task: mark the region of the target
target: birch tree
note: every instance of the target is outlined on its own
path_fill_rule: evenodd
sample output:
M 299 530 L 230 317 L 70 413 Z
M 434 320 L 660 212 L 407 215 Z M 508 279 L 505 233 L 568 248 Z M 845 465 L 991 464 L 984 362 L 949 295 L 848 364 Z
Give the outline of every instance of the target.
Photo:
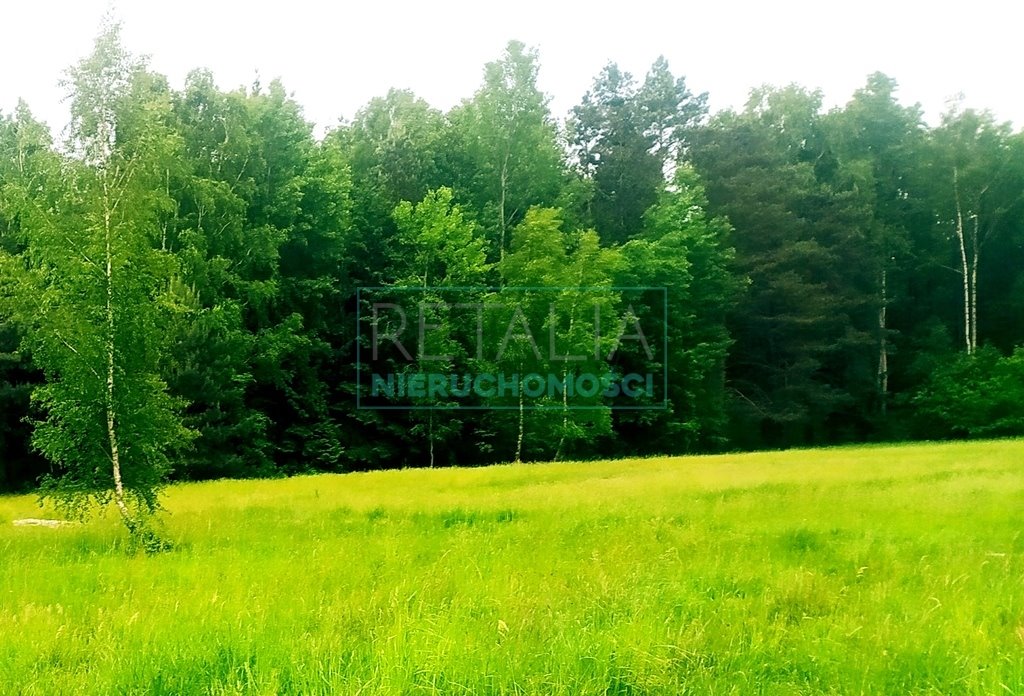
M 537 52 L 516 41 L 511 41 L 500 60 L 486 64 L 483 85 L 473 98 L 451 111 L 450 118 L 454 128 L 456 158 L 459 171 L 455 172 L 457 189 L 467 190 L 481 216 L 485 229 L 492 235 L 497 259 L 504 258 L 510 244 L 510 229 L 521 220 L 531 205 L 551 205 L 557 198 L 562 180 L 562 165 L 555 123 L 548 108 L 548 99 L 537 87 L 539 64 Z
M 431 327 L 429 344 L 424 330 L 415 362 L 406 365 L 407 371 L 454 374 L 458 368 L 464 368 L 471 357 L 466 351 L 467 341 L 458 339 L 458 328 L 450 306 L 454 297 L 460 302 L 481 301 L 483 292 L 481 288 L 476 297 L 464 289 L 457 295 L 445 294 L 445 288 L 466 288 L 482 286 L 487 270 L 483 239 L 477 235 L 473 223 L 465 219 L 461 209 L 453 203 L 453 191 L 444 187 L 430 192 L 417 205 L 405 200 L 395 208 L 393 215 L 398 228 L 397 263 L 403 272 L 395 285 L 413 292 L 403 293 L 407 309 L 411 310 L 414 303 L 421 305 L 423 321 Z M 457 435 L 460 422 L 449 413 L 445 418 L 437 416 L 438 399 L 429 395 L 415 405 L 425 410 L 415 414 L 412 420 L 419 421 L 410 429 L 413 435 L 426 437 L 429 466 L 435 466 L 438 446 Z M 426 359 L 425 354 L 438 357 Z
M 172 258 L 156 248 L 160 232 L 158 216 L 166 202 L 158 185 L 161 163 L 172 152 L 174 143 L 160 117 L 170 107 L 160 81 L 146 72 L 143 63 L 127 53 L 120 44 L 118 25 L 105 26 L 91 55 L 69 71 L 67 84 L 72 98 L 68 148 L 73 155 L 65 160 L 59 181 L 50 182 L 62 190 L 55 205 L 31 211 L 27 233 L 26 267 L 21 287 L 30 348 L 35 361 L 48 378 L 32 395 L 43 416 L 35 424 L 33 444 L 53 465 L 55 473 L 45 479 L 42 493 L 68 514 L 84 519 L 98 505 L 113 503 L 131 535 L 148 543 L 155 539 L 147 520 L 159 508 L 158 493 L 171 467 L 170 450 L 188 440 L 192 434 L 181 425 L 177 404 L 168 394 L 157 370 L 161 349 L 161 324 L 175 303 L 169 288 L 173 269 Z
M 997 124 L 990 113 L 954 108 L 943 117 L 943 124 L 933 135 L 936 155 L 933 165 L 938 172 L 937 184 L 946 190 L 937 195 L 944 203 L 939 206 L 939 223 L 949 229 L 957 260 L 956 271 L 960 277 L 962 292 L 962 315 L 963 345 L 967 354 L 973 354 L 978 348 L 979 287 L 982 253 L 987 243 L 999 232 L 1013 212 L 1019 209 L 1024 198 L 1024 190 L 1015 166 L 1015 154 L 1010 145 L 1012 131 L 1009 124 Z
M 616 324 L 611 317 L 618 306 L 618 294 L 613 288 L 614 275 L 621 262 L 621 251 L 600 247 L 596 231 L 564 231 L 560 209 L 530 208 L 522 222 L 512 231 L 511 248 L 499 265 L 502 287 L 497 299 L 505 309 L 487 334 L 501 341 L 501 365 L 514 374 L 560 375 L 564 383 L 576 374 L 604 375 L 609 369 L 605 358 L 615 339 L 613 330 L 599 330 L 599 311 L 607 324 Z M 609 434 L 611 429 L 610 413 L 599 395 L 587 398 L 576 395 L 570 405 L 567 392 L 534 400 L 528 409 L 523 388 L 519 388 L 513 408 L 515 423 L 508 426 L 515 432 L 514 461 L 522 461 L 530 449 L 537 458 L 566 458 L 569 448 L 583 440 Z M 595 357 L 595 340 L 600 341 L 600 349 Z M 533 442 L 525 441 L 528 428 Z M 586 404 L 586 411 L 572 408 Z

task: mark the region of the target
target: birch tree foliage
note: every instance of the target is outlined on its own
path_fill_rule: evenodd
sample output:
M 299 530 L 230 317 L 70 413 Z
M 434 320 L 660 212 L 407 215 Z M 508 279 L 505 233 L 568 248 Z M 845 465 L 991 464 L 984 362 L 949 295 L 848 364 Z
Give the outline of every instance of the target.
M 569 381 L 582 374 L 604 376 L 610 371 L 606 356 L 617 340 L 614 331 L 601 329 L 599 321 L 614 326 L 620 298 L 612 283 L 622 260 L 619 248 L 602 248 L 595 230 L 566 230 L 559 209 L 534 207 L 528 210 L 524 220 L 512 231 L 511 248 L 498 266 L 503 288 L 496 299 L 506 310 L 491 317 L 496 322 L 488 330 L 488 335 L 502 339 L 501 369 L 509 374 L 553 374 Z M 570 400 L 566 392 L 545 396 L 526 405 L 522 391 L 509 405 L 514 422 L 506 425 L 508 434 L 515 431 L 514 460 L 555 458 L 559 459 L 585 454 L 586 443 L 611 433 L 611 415 L 601 396 L 583 397 L 576 395 Z M 543 406 L 545 410 L 534 410 L 532 406 Z M 595 356 L 595 342 L 600 347 Z
M 412 323 L 418 322 L 417 307 L 422 313 L 422 321 L 431 328 L 420 333 L 415 361 L 405 365 L 403 371 L 410 373 L 464 374 L 473 371 L 474 356 L 472 349 L 474 325 L 466 320 L 465 310 L 460 314 L 453 304 L 482 302 L 486 292 L 482 289 L 471 291 L 466 288 L 483 288 L 488 268 L 483 240 L 473 222 L 464 217 L 462 209 L 455 204 L 453 190 L 444 187 L 428 192 L 420 203 L 400 202 L 393 214 L 398 230 L 395 268 L 400 272 L 395 286 L 408 290 L 397 297 L 410 314 Z M 446 405 L 446 400 L 429 397 L 413 401 L 421 410 L 413 414 L 410 434 L 426 444 L 426 459 L 431 467 L 438 461 L 440 451 L 449 451 L 452 439 L 459 435 L 463 420 L 450 413 L 437 415 L 435 409 Z M 446 288 L 461 288 L 456 294 Z
M 33 444 L 55 468 L 43 481 L 42 495 L 66 513 L 84 519 L 99 505 L 114 502 L 125 525 L 134 536 L 147 531 L 146 518 L 159 508 L 158 493 L 170 470 L 169 450 L 188 442 L 193 434 L 181 425 L 178 403 L 169 395 L 157 369 L 162 346 L 161 327 L 178 304 L 170 290 L 174 266 L 172 257 L 156 249 L 160 215 L 167 203 L 158 184 L 163 162 L 175 146 L 161 119 L 169 104 L 142 64 L 121 48 L 116 24 L 104 28 L 91 55 L 69 72 L 72 117 L 68 147 L 76 155 L 64 161 L 60 177 L 50 183 L 61 191 L 54 205 L 32 211 L 32 224 L 26 226 L 26 274 L 21 288 L 26 298 L 27 341 L 35 362 L 47 376 L 47 383 L 34 391 L 32 399 L 41 416 L 35 424 Z
M 451 157 L 458 166 L 454 178 L 458 192 L 466 191 L 481 220 L 497 258 L 503 258 L 511 241 L 511 228 L 522 220 L 530 206 L 553 204 L 558 197 L 563 170 L 557 136 L 557 127 L 550 113 L 548 99 L 537 86 L 539 63 L 537 52 L 516 41 L 510 41 L 500 59 L 486 64 L 483 84 L 474 96 L 449 113 L 455 143 Z
M 940 227 L 952 241 L 956 260 L 954 265 L 962 287 L 962 338 L 966 353 L 973 354 L 978 347 L 979 286 L 986 271 L 983 259 L 986 248 L 1023 207 L 1024 195 L 1016 155 L 1011 145 L 1012 130 L 1009 124 L 996 122 L 992 114 L 961 109 L 955 104 L 933 134 L 933 158 L 934 184 L 940 188 L 936 200 Z

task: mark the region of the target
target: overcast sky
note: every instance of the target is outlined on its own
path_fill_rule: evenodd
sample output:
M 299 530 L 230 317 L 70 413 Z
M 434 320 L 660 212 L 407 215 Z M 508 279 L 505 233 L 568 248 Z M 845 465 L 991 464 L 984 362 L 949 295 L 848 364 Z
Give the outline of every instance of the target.
M 369 1 L 355 3 L 302 1 L 233 3 L 213 0 L 122 0 L 113 5 L 130 51 L 151 55 L 151 66 L 180 87 L 190 68 L 209 67 L 222 88 L 250 85 L 258 75 L 264 84 L 279 76 L 320 128 L 353 116 L 359 107 L 393 87 L 408 88 L 443 110 L 473 93 L 481 81 L 483 64 L 499 56 L 506 42 L 513 37 L 540 49 L 540 87 L 552 97 L 552 111 L 560 119 L 578 101 L 602 66 L 611 59 L 640 78 L 660 53 L 666 56 L 674 73 L 685 75 L 693 91 L 709 91 L 712 108 L 741 107 L 753 85 L 796 83 L 824 90 L 826 106 L 843 105 L 871 72 L 880 70 L 899 80 L 903 103 L 920 102 L 933 123 L 951 96 L 963 92 L 968 106 L 991 109 L 1000 118 L 1024 127 L 1020 30 L 1024 24 L 1024 4 L 1011 0 L 972 0 L 962 3 L 862 0 L 855 2 L 655 2 L 636 0 L 611 4 L 521 0 L 500 5 L 459 0 L 445 2 Z M 56 131 L 67 120 L 60 80 L 63 70 L 88 52 L 109 0 L 4 2 L 0 46 L 0 110 L 10 112 L 20 96 Z

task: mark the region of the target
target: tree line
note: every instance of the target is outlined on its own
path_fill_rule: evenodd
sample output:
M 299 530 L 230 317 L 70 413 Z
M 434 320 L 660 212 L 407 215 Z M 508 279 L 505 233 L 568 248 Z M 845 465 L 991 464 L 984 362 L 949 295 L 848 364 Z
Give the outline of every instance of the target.
M 91 54 L 67 72 L 72 120 L 58 141 L 24 104 L 0 118 L 0 490 L 42 485 L 60 500 L 83 495 L 116 502 L 130 525 L 155 504 L 154 488 L 162 480 L 279 475 L 306 472 L 795 446 L 876 440 L 1013 435 L 1024 428 L 1024 140 L 1024 135 L 991 115 L 953 104 L 936 127 L 926 125 L 919 107 L 900 104 L 895 80 L 876 72 L 842 109 L 823 110 L 821 93 L 795 85 L 754 89 L 744 109 L 713 113 L 662 58 L 640 80 L 609 63 L 565 121 L 554 118 L 538 85 L 539 55 L 516 41 L 486 67 L 476 93 L 445 113 L 405 90 L 391 90 L 319 138 L 280 82 L 224 91 L 208 71 L 193 71 L 180 90 L 125 50 L 113 24 L 104 28 Z M 667 409 L 615 411 L 600 398 L 587 411 L 433 410 L 381 411 L 356 408 L 359 287 L 418 289 L 424 299 L 446 287 L 512 288 L 558 286 L 561 306 L 577 308 L 583 287 L 610 307 L 621 305 L 620 287 L 666 287 Z M 587 317 L 580 311 L 568 340 L 584 340 Z M 626 369 L 635 356 L 626 351 L 604 369 Z M 431 323 L 461 331 L 454 317 L 436 315 Z M 524 309 L 543 324 L 543 306 Z M 452 354 L 453 369 L 472 359 Z

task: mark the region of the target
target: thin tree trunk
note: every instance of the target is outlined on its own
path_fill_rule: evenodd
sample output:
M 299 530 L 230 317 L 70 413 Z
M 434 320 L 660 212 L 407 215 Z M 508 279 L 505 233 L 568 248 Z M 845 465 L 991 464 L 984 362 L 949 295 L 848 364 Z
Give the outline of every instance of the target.
M 961 264 L 961 271 L 963 279 L 963 309 L 965 346 L 968 354 L 973 354 L 973 347 L 971 337 L 971 300 L 970 279 L 968 259 L 965 237 L 958 179 L 958 170 L 954 166 L 953 173 L 953 178 L 956 214 L 956 234 L 959 244 Z
M 433 468 L 435 465 L 435 448 L 434 425 L 434 414 L 433 403 L 428 408 L 428 437 L 429 467 Z M 430 256 L 424 262 L 424 271 L 422 285 L 422 294 L 421 303 L 423 303 L 423 307 L 421 311 L 425 311 L 425 305 L 427 297 L 427 291 L 429 275 L 429 270 Z M 420 351 L 421 356 L 425 350 L 425 346 L 421 346 Z M 430 398 L 429 390 L 427 397 Z
M 971 352 L 976 351 L 978 346 L 977 323 L 978 301 L 978 271 L 980 251 L 979 242 L 978 218 L 976 214 L 974 217 L 974 226 L 972 240 L 972 249 L 973 255 L 971 261 L 971 294 L 970 313 L 971 321 L 970 332 Z
M 568 391 L 565 387 L 568 371 L 568 360 L 563 370 L 563 387 L 562 400 L 563 412 L 562 430 L 556 451 L 555 460 L 560 461 L 564 454 L 564 447 L 568 425 Z M 574 323 L 578 297 L 575 297 L 570 311 L 570 320 L 567 334 L 571 338 L 573 334 Z M 582 278 L 578 280 L 582 286 Z
M 434 412 L 432 407 L 428 412 L 429 452 L 429 465 L 432 469 L 435 465 L 435 453 L 434 430 Z
M 115 401 L 115 317 L 113 303 L 113 265 L 111 212 L 106 181 L 104 178 L 104 211 L 106 316 L 107 330 L 105 350 L 107 367 L 106 384 L 106 423 L 110 452 L 114 485 L 114 499 L 124 523 L 130 532 L 135 532 L 137 526 L 127 506 L 121 470 Z
M 877 377 L 880 402 L 880 412 L 884 418 L 887 412 L 888 381 L 887 348 L 887 269 L 883 266 L 881 273 L 881 303 L 879 309 L 879 353 Z
M 168 252 L 168 243 L 167 238 L 168 224 L 165 219 L 161 227 L 161 251 Z M 169 169 L 165 169 L 165 195 L 167 196 L 167 200 L 172 200 L 171 198 L 169 182 Z
M 562 428 L 554 459 L 556 461 L 561 461 L 564 455 L 564 448 L 568 426 L 568 391 L 565 386 L 568 372 L 568 366 L 563 368 L 562 379 L 563 388 L 562 399 L 563 413 Z
M 521 463 L 521 458 L 524 436 L 524 426 L 525 422 L 524 413 L 525 415 L 524 398 L 522 383 L 519 386 L 519 412 L 518 431 L 515 458 L 515 463 Z
M 506 228 L 507 226 L 505 208 L 507 181 L 507 173 L 509 154 L 506 152 L 502 165 L 500 177 L 499 216 L 500 245 L 499 256 L 500 261 L 504 259 L 506 243 Z

